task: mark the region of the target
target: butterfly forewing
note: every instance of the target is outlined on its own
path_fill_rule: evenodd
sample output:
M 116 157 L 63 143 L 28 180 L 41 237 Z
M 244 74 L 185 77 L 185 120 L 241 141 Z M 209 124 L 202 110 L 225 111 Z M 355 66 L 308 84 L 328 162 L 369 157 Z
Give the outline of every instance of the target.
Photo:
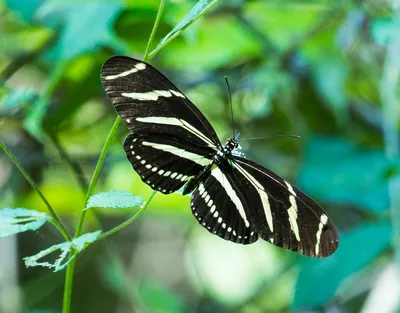
M 338 235 L 331 220 L 318 204 L 298 189 L 277 175 L 253 161 L 235 156 L 233 164 L 234 175 L 244 194 L 244 198 L 251 201 L 251 211 L 248 215 L 259 237 L 283 248 L 295 251 L 308 256 L 317 257 L 325 257 L 333 253 L 338 248 Z
M 162 74 L 150 65 L 141 61 L 121 56 L 115 56 L 107 60 L 103 66 L 101 76 L 103 86 L 119 114 L 129 129 L 136 133 L 161 133 L 180 138 L 198 145 L 215 148 L 221 144 L 212 127 L 204 116 L 177 87 L 173 84 Z

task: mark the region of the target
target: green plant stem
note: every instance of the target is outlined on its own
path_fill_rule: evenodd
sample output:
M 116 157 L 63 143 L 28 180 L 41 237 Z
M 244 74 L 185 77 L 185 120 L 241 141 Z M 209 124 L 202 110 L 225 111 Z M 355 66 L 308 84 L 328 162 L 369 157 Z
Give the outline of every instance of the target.
M 160 50 L 175 38 L 185 29 L 198 19 L 200 17 L 208 10 L 220 0 L 214 0 L 205 7 L 200 14 L 199 14 L 188 23 L 181 28 L 177 30 L 173 29 L 170 33 L 165 36 L 157 46 L 156 48 L 151 51 L 148 55 L 151 58 L 155 56 Z
M 99 239 L 103 239 L 108 237 L 112 235 L 121 230 L 130 224 L 138 218 L 145 210 L 148 206 L 154 196 L 157 192 L 158 191 L 152 191 L 147 201 L 141 206 L 139 211 L 135 213 L 132 217 L 127 220 L 119 225 L 104 233 L 99 237 Z
M 121 117 L 117 117 L 109 133 L 100 155 L 93 174 L 86 196 L 85 205 L 90 197 L 93 193 L 96 184 L 107 152 L 115 135 L 119 125 L 121 121 Z M 64 288 L 63 309 L 62 313 L 70 313 L 73 278 L 75 266 L 76 258 L 68 264 L 66 272 L 65 283 Z M 78 225 L 75 232 L 74 238 L 78 238 L 81 233 L 84 221 L 86 214 L 86 210 L 82 210 L 79 220 Z M 72 249 L 71 251 L 69 257 L 75 252 Z
M 159 24 L 162 14 L 164 7 L 164 0 L 160 0 L 160 3 L 158 9 L 157 15 L 151 32 L 146 48 L 143 59 L 145 62 L 148 58 L 149 56 L 150 47 L 153 40 L 156 32 L 158 28 Z
M 103 164 L 106 154 L 111 143 L 114 137 L 119 124 L 120 124 L 121 118 L 117 117 L 110 131 L 101 153 L 92 177 L 86 197 L 85 206 L 88 200 L 92 194 L 98 179 L 99 174 Z M 70 313 L 71 300 L 73 280 L 74 271 L 76 259 L 75 257 L 67 266 L 64 289 L 63 306 L 62 313 Z M 143 59 L 147 61 L 148 55 L 148 47 L 150 47 L 152 41 L 155 33 L 158 27 L 159 23 L 162 13 L 164 5 L 164 0 L 160 0 L 160 3 L 157 15 L 147 46 L 145 54 Z M 78 237 L 81 233 L 86 214 L 86 210 L 82 210 L 78 224 L 75 233 L 74 238 Z M 146 202 L 146 208 L 149 202 L 150 201 Z M 151 197 L 155 196 L 153 194 Z M 143 211 L 144 209 L 140 210 Z
M 78 182 L 83 192 L 87 191 L 89 185 L 85 178 L 84 179 L 84 174 L 82 169 L 78 163 L 72 160 L 72 159 L 66 150 L 65 150 L 58 137 L 57 132 L 53 131 L 55 132 L 48 132 L 48 136 L 53 143 L 61 157 L 70 167 Z
M 114 138 L 119 125 L 122 119 L 118 116 L 115 120 L 113 125 L 109 133 L 100 155 L 93 174 L 87 193 L 85 202 L 85 206 L 90 197 L 93 193 L 98 180 L 99 175 L 103 164 L 108 150 Z M 81 233 L 84 221 L 86 214 L 86 210 L 82 210 L 76 231 L 74 237 L 77 238 Z
M 52 207 L 39 188 L 30 176 L 16 158 L 1 140 L 0 145 L 1 148 L 14 164 L 28 182 L 34 190 L 35 190 L 46 206 L 53 219 L 53 223 L 67 241 L 72 240 L 66 228 Z

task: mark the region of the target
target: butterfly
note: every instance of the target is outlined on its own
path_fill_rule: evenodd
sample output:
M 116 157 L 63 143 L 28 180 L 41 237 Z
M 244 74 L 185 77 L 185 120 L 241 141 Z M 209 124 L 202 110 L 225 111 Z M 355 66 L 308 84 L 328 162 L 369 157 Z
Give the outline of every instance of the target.
M 128 160 L 143 181 L 153 189 L 164 194 L 169 194 L 183 188 L 183 194 L 192 193 L 190 202 L 191 210 L 198 223 L 210 232 L 226 240 L 241 244 L 250 244 L 256 241 L 259 237 L 274 245 L 312 257 L 321 258 L 331 255 L 338 247 L 338 234 L 331 220 L 321 206 L 297 188 L 276 174 L 255 162 L 243 157 L 238 150 L 239 144 L 237 138 L 230 138 L 223 146 L 209 122 L 196 106 L 167 78 L 152 66 L 142 61 L 123 56 L 114 56 L 107 60 L 102 67 L 101 78 L 102 84 L 117 112 L 131 132 L 125 140 L 124 147 Z

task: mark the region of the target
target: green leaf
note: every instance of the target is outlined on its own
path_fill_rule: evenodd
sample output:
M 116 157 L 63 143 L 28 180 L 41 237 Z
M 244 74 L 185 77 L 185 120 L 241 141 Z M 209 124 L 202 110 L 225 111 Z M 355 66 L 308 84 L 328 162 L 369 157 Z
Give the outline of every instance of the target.
M 176 37 L 186 28 L 190 25 L 201 16 L 219 0 L 199 0 L 196 4 L 182 20 L 164 37 L 150 55 L 153 55 L 153 53 L 161 49 L 163 46 Z
M 306 192 L 311 194 L 321 200 L 333 203 L 347 203 L 374 211 L 382 211 L 387 210 L 389 204 L 387 176 L 389 169 L 393 166 L 387 159 L 383 151 L 376 149 L 363 149 L 348 141 L 340 138 L 326 137 L 314 137 L 308 144 L 306 148 L 303 165 L 299 177 L 299 186 Z
M 371 262 L 389 247 L 392 238 L 391 231 L 391 225 L 387 223 L 381 223 L 379 224 L 364 224 L 341 236 L 339 248 L 333 255 L 325 259 L 308 259 L 301 264 L 300 271 L 296 287 L 295 299 L 293 306 L 296 308 L 308 307 L 306 308 L 317 307 L 322 305 L 332 298 L 341 282 L 349 276 L 363 268 Z
M 388 44 L 392 36 L 395 36 L 399 34 L 400 30 L 400 24 L 397 22 L 393 22 L 395 21 L 391 18 L 380 18 L 382 19 L 377 19 L 373 21 L 370 23 L 371 33 L 373 39 L 378 45 L 385 46 Z
M 10 208 L 5 208 L 0 211 L 0 238 L 7 237 L 19 233 L 31 230 L 35 231 L 41 227 L 45 223 L 51 218 L 45 213 L 27 209 L 23 208 L 18 208 L 14 209 Z
M 313 72 L 314 83 L 320 96 L 332 109 L 338 122 L 343 124 L 348 119 L 348 112 L 347 107 L 348 101 L 346 91 L 347 68 L 343 60 L 328 57 L 314 63 Z
M 65 242 L 60 244 L 54 245 L 32 256 L 26 257 L 24 259 L 26 267 L 42 266 L 52 269 L 56 272 L 63 269 L 82 251 L 90 244 L 94 242 L 100 237 L 101 231 L 95 231 L 97 232 L 87 233 L 75 239 L 70 242 Z M 52 263 L 45 261 L 39 262 L 39 260 L 52 253 L 57 251 L 60 250 L 60 253 L 57 259 Z M 73 251 L 73 254 L 69 259 L 68 256 L 71 251 Z
M 35 99 L 37 95 L 36 94 L 32 88 L 21 87 L 12 90 L 3 98 L 0 104 L 0 112 L 7 112 L 11 110 L 17 110 L 24 107 L 27 104 L 31 102 Z
M 23 19 L 29 22 L 32 22 L 37 11 L 39 7 L 43 4 L 43 0 L 27 0 L 23 1 L 17 0 L 5 0 L 5 3 L 8 8 L 13 11 L 18 12 L 22 19 Z
M 42 13 L 44 10 L 51 20 L 55 16 L 59 16 L 65 22 L 58 40 L 47 56 L 50 61 L 70 60 L 76 57 L 86 53 L 95 51 L 100 48 L 108 45 L 112 45 L 115 39 L 113 29 L 113 25 L 116 19 L 123 8 L 123 4 L 116 2 L 93 2 L 85 3 L 79 2 L 69 6 L 61 5 L 55 5 L 52 2 L 50 8 L 43 8 Z
M 94 195 L 90 197 L 86 206 L 84 210 L 95 207 L 108 208 L 129 208 L 139 206 L 143 202 L 143 198 L 139 196 L 135 196 L 128 192 L 119 190 L 109 190 L 111 191 L 102 192 Z

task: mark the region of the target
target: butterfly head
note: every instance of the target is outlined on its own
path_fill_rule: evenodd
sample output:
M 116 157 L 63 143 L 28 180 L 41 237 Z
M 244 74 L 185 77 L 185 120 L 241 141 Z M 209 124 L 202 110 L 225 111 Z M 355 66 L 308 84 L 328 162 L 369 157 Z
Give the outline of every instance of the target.
M 229 138 L 231 139 L 228 139 L 224 146 L 224 150 L 226 153 L 230 153 L 235 150 L 238 149 L 239 145 L 238 140 L 234 138 Z

